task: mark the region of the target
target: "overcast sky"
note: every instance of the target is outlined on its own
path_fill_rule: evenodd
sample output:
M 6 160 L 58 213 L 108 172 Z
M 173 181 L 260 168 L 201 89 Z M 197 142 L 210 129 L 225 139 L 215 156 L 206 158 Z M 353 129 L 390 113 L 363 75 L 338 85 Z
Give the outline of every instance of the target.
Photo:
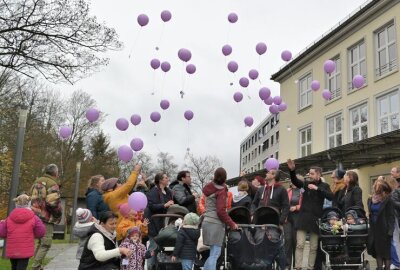
M 108 115 L 102 128 L 111 138 L 112 145 L 116 147 L 125 144 L 129 145 L 132 138 L 139 137 L 145 142 L 143 150 L 155 157 L 159 151 L 168 152 L 174 156 L 174 160 L 179 166 L 183 165 L 187 147 L 195 156 L 214 155 L 221 159 L 228 172 L 228 177 L 236 177 L 239 172 L 240 142 L 251 132 L 251 128 L 244 128 L 243 118 L 248 115 L 253 117 L 255 121 L 253 128 L 268 115 L 268 108 L 258 97 L 258 89 L 264 85 L 270 88 L 273 96 L 279 95 L 279 85 L 269 80 L 271 74 L 276 72 L 285 63 L 280 59 L 281 50 L 289 50 L 295 55 L 365 2 L 365 0 L 278 0 L 230 0 L 168 0 L 164 1 L 148 0 L 92 0 L 91 11 L 99 20 L 116 29 L 125 48 L 121 51 L 107 53 L 111 63 L 99 72 L 73 86 L 66 85 L 61 87 L 66 96 L 76 89 L 82 89 L 91 94 L 96 101 L 99 109 Z M 190 62 L 196 65 L 197 70 L 195 74 L 188 76 L 184 71 L 182 62 L 176 54 L 180 48 L 187 48 L 193 53 Z M 121 117 L 129 118 L 134 113 L 141 115 L 142 123 L 136 128 L 131 125 L 127 131 L 121 132 L 115 128 L 115 121 Z M 251 81 L 249 87 L 243 91 L 238 83 L 239 77 L 248 76 L 248 71 L 254 67 L 260 72 L 260 81 Z M 160 69 L 154 72 L 148 63 L 154 58 L 170 62 L 172 66 L 171 70 L 165 75 Z M 234 77 L 226 68 L 226 63 L 231 60 L 239 62 L 239 69 Z M 147 14 L 150 19 L 149 24 L 141 29 L 137 23 L 137 16 L 142 13 Z M 267 53 L 259 57 L 254 48 L 258 42 L 265 42 L 268 47 Z M 225 59 L 220 50 L 224 44 L 230 44 L 233 48 L 233 53 Z M 164 23 L 159 17 L 162 10 L 169 10 L 172 14 L 171 21 Z M 159 111 L 162 116 L 161 121 L 155 124 L 149 118 L 151 111 Z M 233 93 L 241 90 L 245 97 L 241 103 L 237 104 L 233 101 Z M 239 19 L 234 25 L 227 22 L 227 16 L 231 12 L 238 14 Z M 184 111 L 189 109 L 194 112 L 194 119 L 188 123 L 183 117 Z M 163 112 L 159 104 L 162 98 L 170 101 L 170 108 Z M 185 76 L 184 95 L 183 100 L 179 93 L 182 89 L 183 76 Z M 151 95 L 155 85 L 155 95 Z M 131 59 L 128 57 L 132 49 Z

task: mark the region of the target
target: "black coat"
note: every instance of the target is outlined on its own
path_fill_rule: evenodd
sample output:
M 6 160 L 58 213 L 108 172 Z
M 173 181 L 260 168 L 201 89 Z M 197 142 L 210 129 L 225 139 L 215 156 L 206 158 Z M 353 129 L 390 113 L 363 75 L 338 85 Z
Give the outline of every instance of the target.
M 321 218 L 323 213 L 323 209 L 324 199 L 333 200 L 333 194 L 328 184 L 321 181 L 320 180 L 315 182 L 305 180 L 305 182 L 297 178 L 295 171 L 290 171 L 291 182 L 297 187 L 304 189 L 302 204 L 300 210 L 296 229 L 311 232 L 318 234 L 319 232 L 318 224 L 317 223 L 319 218 Z M 310 190 L 308 187 L 309 184 L 314 184 L 319 188 L 316 190 Z
M 362 189 L 358 186 L 354 186 L 347 189 L 345 188 L 341 190 L 338 192 L 339 194 L 337 198 L 337 207 L 341 210 L 343 214 L 346 212 L 349 207 L 358 207 L 364 209 L 364 206 L 362 200 Z
M 236 196 L 234 196 L 232 203 L 232 207 L 245 207 L 250 210 L 251 209 L 252 199 L 250 196 L 251 195 L 247 195 L 237 200 L 238 197 Z
M 394 206 L 395 212 L 395 218 L 397 218 L 400 225 L 400 187 L 396 189 L 392 192 L 392 201 Z
M 189 227 L 183 226 L 178 232 L 174 250 L 172 255 L 182 259 L 195 260 L 196 258 L 197 250 L 197 246 L 198 240 L 200 236 L 200 230 L 197 228 L 191 228 L 192 226 Z
M 372 223 L 371 212 L 371 206 L 372 202 L 370 198 L 368 201 L 368 208 L 370 215 L 369 219 L 370 221 L 370 228 L 368 234 L 368 253 L 375 258 L 378 256 L 385 259 L 391 259 L 391 241 L 393 236 L 394 226 L 394 209 L 392 201 L 389 195 L 389 197 L 382 201 L 378 214 L 377 218 L 376 223 Z

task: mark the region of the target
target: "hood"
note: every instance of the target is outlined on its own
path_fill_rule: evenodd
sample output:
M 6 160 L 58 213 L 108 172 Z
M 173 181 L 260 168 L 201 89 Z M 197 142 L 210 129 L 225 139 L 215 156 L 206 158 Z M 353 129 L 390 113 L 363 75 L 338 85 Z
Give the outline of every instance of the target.
M 76 222 L 74 227 L 73 230 L 73 234 L 78 237 L 81 238 L 87 237 L 89 234 L 91 230 L 91 228 L 94 223 L 95 222 L 82 223 Z
M 234 195 L 233 200 L 233 202 L 237 203 L 238 202 L 247 196 L 248 196 L 248 193 L 244 191 L 240 191 L 238 194 Z
M 88 196 L 88 194 L 94 191 L 96 191 L 101 194 L 97 189 L 89 187 L 86 192 L 85 195 L 86 196 Z
M 359 218 L 358 217 L 357 212 L 354 210 L 350 210 L 345 213 L 346 218 L 349 214 L 350 215 L 355 219 Z
M 11 213 L 9 217 L 12 221 L 16 223 L 21 224 L 26 222 L 34 217 L 34 212 L 29 208 L 15 208 Z
M 184 226 L 179 230 L 183 230 L 187 235 L 188 236 L 195 242 L 197 242 L 200 236 L 200 230 L 197 228 L 189 228 Z
M 179 185 L 179 181 L 177 180 L 173 181 L 169 186 L 170 189 L 172 189 L 174 186 Z
M 226 191 L 227 189 L 225 185 L 218 185 L 213 182 L 209 182 L 203 189 L 203 191 L 204 195 L 208 197 L 209 196 L 217 192 L 219 192 L 225 189 Z

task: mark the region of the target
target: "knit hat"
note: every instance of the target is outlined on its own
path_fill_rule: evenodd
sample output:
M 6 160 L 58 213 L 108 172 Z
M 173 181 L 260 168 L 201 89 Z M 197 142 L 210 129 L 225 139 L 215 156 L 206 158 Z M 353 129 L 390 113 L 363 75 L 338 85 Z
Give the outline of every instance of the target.
M 346 212 L 346 219 L 353 218 L 353 219 L 357 219 L 358 217 L 357 212 L 354 210 L 348 210 L 350 211 Z
M 337 169 L 335 173 L 336 177 L 339 179 L 343 179 L 343 178 L 346 173 L 346 171 L 339 169 Z
M 136 227 L 133 227 L 127 230 L 127 237 L 129 238 L 133 236 L 134 234 L 138 234 L 140 238 L 141 234 L 140 230 L 139 228 L 135 226 Z
M 239 182 L 238 185 L 238 191 L 248 191 L 249 187 L 248 182 L 245 180 L 243 180 Z
M 339 219 L 339 217 L 337 213 L 333 211 L 329 211 L 331 212 L 328 212 L 327 217 L 327 219 L 331 219 L 334 218 Z
M 101 188 L 103 191 L 107 191 L 111 189 L 114 189 L 118 181 L 118 178 L 110 178 L 106 180 L 105 181 L 102 185 Z
M 22 194 L 17 197 L 13 199 L 15 203 L 17 208 L 26 208 L 30 207 L 30 203 L 31 199 L 28 195 L 24 194 Z
M 128 216 L 130 211 L 131 211 L 131 209 L 128 204 L 129 203 L 122 203 L 124 204 L 120 204 L 118 207 L 120 212 L 123 217 L 127 217 Z
M 184 225 L 198 225 L 200 220 L 199 216 L 197 214 L 193 213 L 189 213 L 184 216 L 184 220 L 183 221 Z
M 86 223 L 91 221 L 92 215 L 91 211 L 88 209 L 78 208 L 76 211 L 76 213 L 77 219 L 79 223 Z

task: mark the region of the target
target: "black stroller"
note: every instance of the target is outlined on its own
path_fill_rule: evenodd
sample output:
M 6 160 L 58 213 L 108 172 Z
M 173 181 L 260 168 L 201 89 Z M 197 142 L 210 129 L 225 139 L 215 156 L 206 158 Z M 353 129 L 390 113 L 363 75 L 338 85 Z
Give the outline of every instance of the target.
M 227 238 L 227 261 L 226 263 L 227 269 L 239 270 L 252 269 L 257 269 L 261 270 L 272 269 L 273 264 L 283 244 L 283 235 L 279 225 L 279 212 L 275 209 L 271 207 L 259 207 L 254 213 L 252 221 L 250 211 L 244 207 L 234 207 L 229 212 L 230 217 L 239 225 L 240 231 L 229 231 Z

